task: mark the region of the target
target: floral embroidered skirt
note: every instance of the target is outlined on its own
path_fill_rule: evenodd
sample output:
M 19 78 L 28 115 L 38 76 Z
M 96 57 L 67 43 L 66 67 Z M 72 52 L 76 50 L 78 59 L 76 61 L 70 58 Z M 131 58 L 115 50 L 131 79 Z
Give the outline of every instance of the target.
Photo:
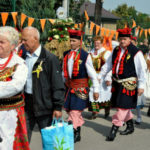
M 1 121 L 0 130 L 0 135 L 2 139 L 2 142 L 0 142 L 0 150 L 30 150 L 29 145 L 27 134 L 26 123 L 24 109 L 24 107 L 20 107 L 20 108 L 4 111 L 0 111 L 0 123 Z
M 109 101 L 105 102 L 101 102 L 103 103 L 95 102 L 89 102 L 89 109 L 87 110 L 94 112 L 98 112 L 102 109 L 109 108 L 111 107 L 111 102 Z

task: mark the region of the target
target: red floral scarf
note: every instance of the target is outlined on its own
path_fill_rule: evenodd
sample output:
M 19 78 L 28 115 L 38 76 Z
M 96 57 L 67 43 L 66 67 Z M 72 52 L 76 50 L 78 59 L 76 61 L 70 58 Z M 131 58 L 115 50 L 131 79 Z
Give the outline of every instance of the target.
M 123 74 L 124 66 L 124 61 L 126 57 L 127 53 L 128 55 L 128 50 L 126 49 L 121 59 L 119 67 L 118 74 L 119 75 Z M 113 65 L 112 72 L 114 75 L 116 72 L 117 64 L 118 64 L 121 52 L 121 48 L 119 47 L 117 54 L 117 56 L 115 60 Z
M 72 54 L 70 53 L 74 53 L 74 55 L 73 60 L 74 58 L 73 70 L 72 74 L 73 76 L 77 76 L 79 73 L 79 67 L 80 53 L 80 48 L 77 52 L 71 51 L 67 54 L 66 55 L 64 58 L 63 63 L 63 68 L 64 76 L 67 80 L 69 76 L 68 75 L 68 70 L 67 63 L 68 65 L 68 60 Z

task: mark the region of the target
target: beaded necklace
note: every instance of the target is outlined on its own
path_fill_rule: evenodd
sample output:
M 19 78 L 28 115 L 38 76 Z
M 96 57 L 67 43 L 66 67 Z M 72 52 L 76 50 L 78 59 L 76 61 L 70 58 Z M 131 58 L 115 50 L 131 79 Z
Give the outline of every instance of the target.
M 0 64 L 0 70 L 2 70 L 7 66 L 11 59 L 13 55 L 13 53 L 11 52 L 7 60 L 4 64 Z

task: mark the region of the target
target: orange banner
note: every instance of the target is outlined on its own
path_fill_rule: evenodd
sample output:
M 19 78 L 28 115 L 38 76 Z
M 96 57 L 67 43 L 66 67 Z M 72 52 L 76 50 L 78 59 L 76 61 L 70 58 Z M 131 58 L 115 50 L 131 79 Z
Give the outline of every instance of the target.
M 116 41 L 118 38 L 119 32 L 116 31 Z
M 100 26 L 96 25 L 96 35 L 97 35 L 100 29 Z
M 136 27 L 136 23 L 134 19 L 133 21 L 132 28 Z
M 24 22 L 27 16 L 25 14 L 21 13 L 21 29 L 22 27 Z
M 107 38 L 109 36 L 110 30 L 108 28 L 106 31 L 106 34 L 105 34 Z
M 139 37 L 141 37 L 143 32 L 143 29 L 141 29 L 140 32 Z
M 18 12 L 11 12 L 12 17 L 15 25 L 16 27 L 17 22 L 17 18 L 16 18 L 18 14 Z
M 76 30 L 78 28 L 78 24 L 75 24 L 74 27 Z
M 145 29 L 145 36 L 147 40 L 147 35 L 148 31 L 149 30 Z
M 101 28 L 101 31 L 100 36 L 104 36 L 105 28 Z
M 83 30 L 84 24 L 84 23 L 83 21 L 80 25 L 80 30 Z
M 84 14 L 85 12 L 85 17 L 88 22 L 89 18 L 89 17 L 86 10 L 85 10 Z
M 55 20 L 53 19 L 49 19 L 50 23 L 53 24 L 54 24 Z
M 35 19 L 34 18 L 30 18 L 29 16 L 28 21 L 28 26 L 32 26 L 33 23 Z
M 112 40 L 110 36 L 108 37 L 109 36 L 104 36 L 103 45 L 106 50 L 112 51 Z
M 150 34 L 150 27 L 148 30 L 149 36 Z
M 137 37 L 138 36 L 140 27 L 138 26 L 135 31 L 135 36 Z
M 42 31 L 44 31 L 45 23 L 46 23 L 46 19 L 40 19 L 40 20 Z
M 124 28 L 127 28 L 128 26 L 126 22 Z
M 91 34 L 95 25 L 93 22 L 91 22 L 90 27 L 90 32 Z
M 110 36 L 112 39 L 115 33 L 114 29 L 113 31 L 112 29 L 110 32 Z
M 8 16 L 8 13 L 4 12 L 2 13 L 1 14 L 1 15 L 3 26 L 5 26 Z

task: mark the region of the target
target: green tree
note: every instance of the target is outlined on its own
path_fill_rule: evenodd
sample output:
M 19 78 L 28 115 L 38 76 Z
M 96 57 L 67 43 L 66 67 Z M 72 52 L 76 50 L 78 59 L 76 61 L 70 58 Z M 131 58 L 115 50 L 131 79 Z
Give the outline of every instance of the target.
M 137 12 L 134 7 L 130 6 L 132 7 L 128 7 L 127 4 L 121 4 L 123 5 L 119 5 L 116 9 L 112 11 L 113 14 L 121 18 L 121 20 L 118 20 L 117 23 L 117 28 L 124 28 L 125 24 L 128 23 L 129 27 L 132 23 L 132 19 L 136 20 L 137 16 Z
M 13 0 L 0 0 L 0 12 L 12 12 L 13 10 Z M 9 14 L 8 19 L 6 25 L 13 25 L 13 21 L 11 16 Z M 20 3 L 20 0 L 15 0 L 15 2 L 19 7 Z M 0 18 L 0 25 L 2 25 L 2 22 Z
M 133 23 L 132 19 L 134 19 L 136 23 L 137 26 L 139 26 L 144 29 L 150 28 L 150 19 L 149 15 L 144 13 L 139 12 L 134 8 L 136 7 L 128 7 L 127 4 L 122 4 L 124 5 L 119 5 L 116 9 L 111 12 L 122 19 L 121 20 L 117 21 L 117 28 L 124 28 L 126 22 L 127 24 L 128 22 L 128 26 L 131 27 L 132 27 L 132 23 Z M 143 40 L 145 37 L 143 33 L 141 38 L 138 38 L 139 41 L 143 41 Z M 134 28 L 132 31 L 134 32 Z M 150 38 L 149 36 L 148 38 Z M 133 34 L 134 36 L 134 33 Z
M 18 11 L 26 14 L 27 16 L 35 18 L 35 20 L 33 24 L 34 27 L 38 28 L 38 29 L 41 33 L 41 40 L 44 44 L 45 43 L 47 39 L 47 35 L 48 31 L 49 30 L 51 26 L 49 22 L 47 21 L 45 25 L 45 29 L 44 32 L 42 32 L 41 27 L 40 20 L 38 19 L 51 18 L 55 18 L 56 16 L 55 10 L 54 9 L 56 1 L 57 0 L 49 0 L 51 1 L 45 0 L 21 0 L 21 4 L 22 3 L 20 7 L 18 7 Z M 26 21 L 24 24 L 24 26 L 27 26 L 27 18 Z
M 7 12 L 12 11 L 12 0 L 0 0 L 0 12 Z
M 69 16 L 72 17 L 75 21 L 76 22 L 81 22 L 82 18 L 83 20 L 82 15 L 80 18 L 80 13 L 79 15 L 81 5 L 85 2 L 90 1 L 88 0 L 70 0 L 69 7 Z
M 42 42 L 45 42 L 47 39 L 47 35 L 49 28 L 50 30 L 51 24 L 47 21 L 45 25 L 45 29 L 43 33 L 41 30 L 40 19 L 45 18 L 56 18 L 56 9 L 62 4 L 62 0 L 15 0 L 15 9 L 18 13 L 19 11 L 18 18 L 18 26 L 20 26 L 20 16 L 21 12 L 25 14 L 29 17 L 35 18 L 35 20 L 33 24 L 34 27 L 38 28 L 41 33 L 41 38 Z M 0 0 L 0 11 L 3 12 L 12 12 L 13 5 L 12 5 L 13 0 Z M 13 25 L 13 21 L 10 15 L 9 14 L 8 22 L 7 20 L 7 25 Z M 27 26 L 27 18 L 26 20 L 23 27 Z

